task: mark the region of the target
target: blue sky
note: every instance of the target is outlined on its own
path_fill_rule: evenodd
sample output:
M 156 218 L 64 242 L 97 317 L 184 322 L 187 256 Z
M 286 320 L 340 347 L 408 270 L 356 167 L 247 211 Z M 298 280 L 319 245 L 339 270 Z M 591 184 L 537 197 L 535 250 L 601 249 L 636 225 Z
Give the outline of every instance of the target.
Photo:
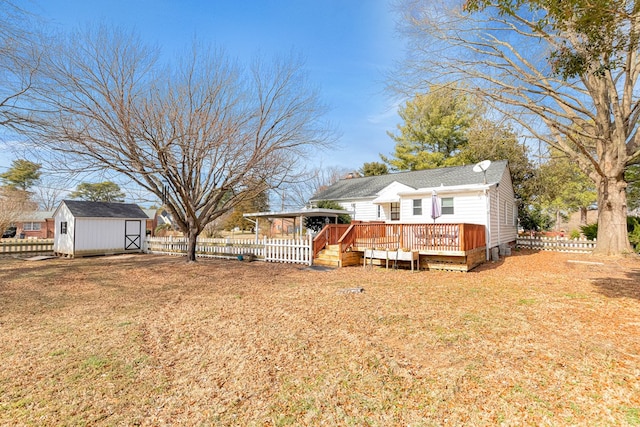
M 305 57 L 311 83 L 318 86 L 323 100 L 332 109 L 327 118 L 334 124 L 341 136 L 335 149 L 325 153 L 320 161 L 324 167 L 335 166 L 352 169 L 359 169 L 364 162 L 379 161 L 379 153 L 388 154 L 393 150 L 394 143 L 385 132 L 393 131 L 398 120 L 397 109 L 389 95 L 384 93 L 385 74 L 403 54 L 403 45 L 395 30 L 396 15 L 391 12 L 389 0 L 106 0 L 16 0 L 18 4 L 65 30 L 92 23 L 101 22 L 134 28 L 145 41 L 158 44 L 165 55 L 171 55 L 189 47 L 193 39 L 217 44 L 242 61 L 249 61 L 256 53 L 266 57 L 278 53 L 299 52 Z

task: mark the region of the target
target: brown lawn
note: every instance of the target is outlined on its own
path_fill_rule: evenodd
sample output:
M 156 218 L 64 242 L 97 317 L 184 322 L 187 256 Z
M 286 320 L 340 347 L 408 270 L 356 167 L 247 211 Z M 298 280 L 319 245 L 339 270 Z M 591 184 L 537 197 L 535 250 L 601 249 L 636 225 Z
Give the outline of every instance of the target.
M 236 425 L 240 426 L 327 425 L 421 426 L 448 425 L 640 425 L 640 261 L 627 259 L 596 259 L 588 255 L 518 252 L 501 263 L 486 264 L 470 273 L 389 271 L 354 267 L 331 271 L 313 271 L 301 266 L 216 260 L 187 264 L 180 258 L 147 255 L 39 261 L 0 259 L 0 425 Z M 340 290 L 363 286 L 364 293 L 345 293 Z

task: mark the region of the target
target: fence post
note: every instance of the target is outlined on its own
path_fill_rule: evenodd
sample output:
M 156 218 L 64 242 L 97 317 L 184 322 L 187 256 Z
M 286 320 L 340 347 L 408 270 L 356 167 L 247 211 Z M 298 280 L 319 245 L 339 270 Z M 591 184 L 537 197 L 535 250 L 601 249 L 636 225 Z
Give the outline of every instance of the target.
M 268 262 L 270 258 L 270 253 L 269 248 L 267 245 L 267 237 L 265 236 L 263 236 L 263 244 L 264 258 L 265 262 Z

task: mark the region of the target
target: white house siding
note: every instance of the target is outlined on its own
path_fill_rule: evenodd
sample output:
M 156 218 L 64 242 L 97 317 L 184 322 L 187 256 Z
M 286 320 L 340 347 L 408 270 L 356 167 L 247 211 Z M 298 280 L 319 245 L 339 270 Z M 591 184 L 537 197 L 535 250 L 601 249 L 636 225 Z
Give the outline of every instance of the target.
M 515 205 L 514 194 L 510 176 L 506 173 L 502 178 L 498 187 L 492 187 L 490 194 L 490 204 L 491 208 L 490 219 L 490 233 L 488 240 L 488 248 L 499 246 L 501 244 L 507 244 L 515 241 L 517 237 L 517 209 Z
M 384 204 L 380 205 L 373 205 L 373 215 L 371 221 L 386 221 L 390 220 L 391 216 L 390 204 Z
M 76 236 L 75 253 L 78 254 L 94 252 L 116 252 L 123 251 L 125 247 L 125 219 L 95 218 L 78 218 L 76 221 Z
M 377 207 L 371 203 L 371 198 L 366 200 L 353 201 L 345 202 L 339 202 L 340 205 L 346 210 L 351 212 L 355 211 L 355 217 L 353 217 L 354 220 L 365 221 L 371 221 L 378 220 L 377 216 Z
M 62 205 L 54 214 L 55 229 L 54 232 L 54 253 L 72 255 L 74 248 L 75 220 L 72 214 L 66 206 Z M 67 234 L 61 234 L 61 226 L 62 222 L 67 222 Z
M 443 214 L 435 220 L 435 223 L 465 223 L 486 225 L 486 206 L 484 193 L 480 190 L 475 191 L 451 193 L 443 192 L 437 195 L 440 199 L 447 198 L 453 198 L 454 210 L 454 214 Z M 401 207 L 400 222 L 409 223 L 433 223 L 434 221 L 431 217 L 431 194 L 403 198 L 401 202 Z M 413 200 L 418 198 L 422 200 L 422 216 L 417 216 L 413 214 Z
M 512 184 L 510 174 L 504 174 L 498 188 L 500 207 L 499 205 L 500 213 L 499 219 L 500 221 L 499 227 L 498 244 L 515 242 L 517 235 L 517 208 L 515 204 L 515 196 Z

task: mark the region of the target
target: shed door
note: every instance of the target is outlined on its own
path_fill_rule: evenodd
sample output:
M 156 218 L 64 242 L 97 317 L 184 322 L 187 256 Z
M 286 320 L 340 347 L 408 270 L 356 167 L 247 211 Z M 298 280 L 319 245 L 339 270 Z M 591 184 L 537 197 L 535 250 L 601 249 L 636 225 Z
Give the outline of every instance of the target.
M 137 250 L 141 249 L 141 221 L 127 220 L 125 222 L 125 250 Z

